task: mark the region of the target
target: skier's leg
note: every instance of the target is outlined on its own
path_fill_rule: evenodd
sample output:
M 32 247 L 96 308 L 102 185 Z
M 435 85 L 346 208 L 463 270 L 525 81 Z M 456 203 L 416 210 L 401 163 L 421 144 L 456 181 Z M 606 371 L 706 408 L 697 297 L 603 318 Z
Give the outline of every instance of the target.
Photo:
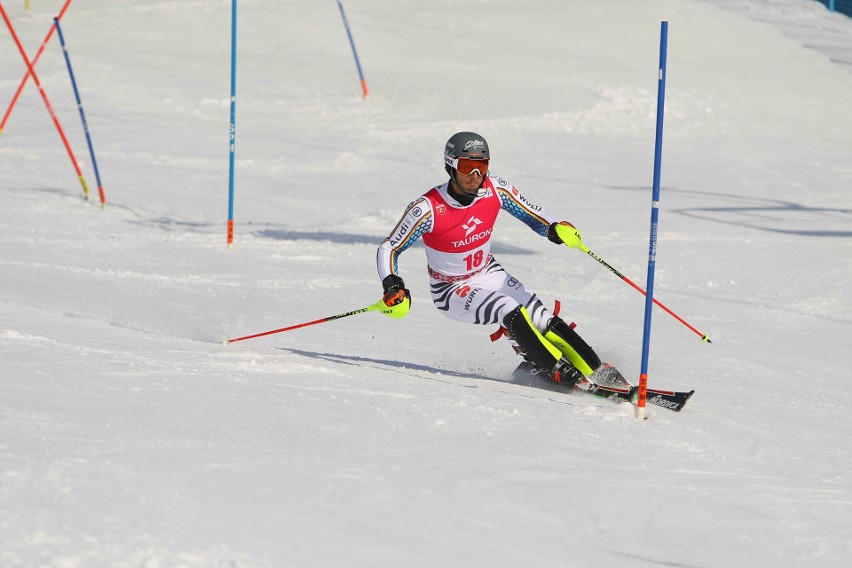
M 504 326 L 523 351 L 525 358 L 539 368 L 549 373 L 556 382 L 572 385 L 582 377 L 581 371 L 568 359 L 564 358 L 560 349 L 539 332 L 533 324 L 524 306 L 519 306 L 510 312 L 503 320 Z
M 501 324 L 508 313 L 519 306 L 525 306 L 532 322 L 540 332 L 544 331 L 552 315 L 534 293 L 526 289 L 522 283 L 507 273 L 503 267 L 492 258 L 485 270 L 475 276 L 459 282 L 447 282 L 432 278 L 430 282 L 432 300 L 438 310 L 451 319 L 481 325 Z
M 557 316 L 553 316 L 543 335 L 551 343 L 578 369 L 587 377 L 600 367 L 601 360 L 590 346 L 563 320 Z
M 544 337 L 560 350 L 564 358 L 568 360 L 581 372 L 594 383 L 619 387 L 630 386 L 630 382 L 614 367 L 603 363 L 591 347 L 567 324 L 559 316 L 554 316 L 544 333 Z
M 590 376 L 601 365 L 601 361 L 595 352 L 565 321 L 551 313 L 534 293 L 525 288 L 523 284 L 500 268 L 505 277 L 499 291 L 514 298 L 518 303 L 526 308 L 529 318 L 535 329 L 551 343 L 578 369 L 586 376 Z M 510 343 L 515 342 L 523 355 L 524 348 L 516 338 L 510 335 Z
M 578 371 L 570 358 L 563 357 L 563 348 L 585 367 L 589 367 L 584 358 L 575 356 L 578 351 L 585 354 L 592 351 L 575 333 L 566 341 L 554 333 L 553 337 L 560 342 L 556 346 L 543 336 L 555 318 L 534 293 L 526 289 L 522 283 L 507 273 L 500 264 L 492 259 L 487 268 L 479 274 L 460 282 L 444 282 L 433 277 L 431 284 L 431 294 L 434 305 L 447 317 L 464 322 L 482 325 L 501 324 L 505 327 L 525 358 L 544 371 L 554 374 L 554 378 L 565 377 L 564 381 L 574 382 L 582 371 Z M 579 344 L 585 345 L 585 349 L 580 349 Z

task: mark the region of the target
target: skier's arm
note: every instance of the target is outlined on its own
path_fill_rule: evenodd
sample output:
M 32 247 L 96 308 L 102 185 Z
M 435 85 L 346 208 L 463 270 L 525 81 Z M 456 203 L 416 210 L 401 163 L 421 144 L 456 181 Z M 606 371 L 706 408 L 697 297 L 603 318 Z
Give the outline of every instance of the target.
M 541 236 L 547 237 L 549 226 L 556 221 L 538 205 L 534 204 L 524 197 L 519 190 L 505 180 L 498 178 L 491 178 L 501 201 L 501 208 L 520 220 Z
M 422 234 L 431 230 L 432 224 L 432 211 L 428 199 L 421 197 L 410 204 L 390 235 L 379 245 L 377 253 L 377 267 L 379 279 L 383 281 L 390 275 L 398 275 L 398 258 L 401 253 L 417 242 Z
M 495 185 L 501 200 L 501 207 L 526 224 L 539 234 L 546 237 L 551 241 L 557 244 L 564 244 L 572 248 L 583 248 L 582 241 L 579 231 L 568 221 L 557 222 L 540 207 L 532 203 L 523 196 L 518 189 L 502 179 L 498 179 Z
M 410 304 L 410 292 L 405 286 L 403 279 L 398 275 L 398 256 L 416 242 L 424 232 L 430 231 L 432 226 L 431 206 L 428 200 L 421 197 L 409 205 L 402 218 L 390 234 L 380 245 L 377 252 L 377 268 L 379 277 L 382 282 L 384 303 L 393 309 L 391 313 L 386 313 L 392 317 L 403 317 L 408 311 Z

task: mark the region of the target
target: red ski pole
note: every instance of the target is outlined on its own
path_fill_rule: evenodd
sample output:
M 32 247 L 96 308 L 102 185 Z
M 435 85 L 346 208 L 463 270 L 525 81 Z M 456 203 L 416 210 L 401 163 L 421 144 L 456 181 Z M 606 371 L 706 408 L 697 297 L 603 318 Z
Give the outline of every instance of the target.
M 229 344 L 235 342 L 279 333 L 322 323 L 350 316 L 377 310 L 387 310 L 388 308 L 381 299 L 377 302 L 367 307 L 344 313 L 326 317 L 311 321 L 283 328 L 268 331 L 246 336 L 226 340 L 222 344 Z
M 585 246 L 581 244 L 579 250 L 587 254 L 635 289 L 647 297 L 646 291 L 622 274 Z M 652 302 L 657 305 L 682 324 L 701 337 L 702 341 L 708 343 L 712 343 L 707 335 L 702 333 L 679 316 L 670 309 L 653 297 Z
M 1 134 L 12 111 L 24 87 L 30 76 L 29 68 L 28 68 L 15 93 L 0 123 L 0 134 Z M 48 31 L 46 36 L 43 41 L 31 64 L 35 67 L 46 47 L 55 30 L 55 25 L 52 25 Z M 72 0 L 67 0 L 56 18 L 60 20 L 69 6 Z M 28 12 L 28 2 L 24 12 Z
M 89 191 L 78 162 L 75 157 L 52 106 L 44 90 L 32 64 L 27 55 L 1 2 L 0 3 L 0 12 L 13 38 L 35 84 L 55 125 L 75 169 L 87 200 L 89 199 Z

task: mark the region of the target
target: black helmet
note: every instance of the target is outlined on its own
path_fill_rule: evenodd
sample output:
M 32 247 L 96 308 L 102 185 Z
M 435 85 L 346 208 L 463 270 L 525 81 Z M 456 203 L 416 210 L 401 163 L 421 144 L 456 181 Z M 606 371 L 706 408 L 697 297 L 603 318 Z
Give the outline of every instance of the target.
M 454 161 L 460 157 L 466 157 L 474 159 L 490 159 L 490 154 L 488 145 L 483 137 L 473 132 L 464 131 L 457 133 L 450 137 L 446 143 L 444 152 L 445 168 L 448 174 L 452 177 L 452 172 Z

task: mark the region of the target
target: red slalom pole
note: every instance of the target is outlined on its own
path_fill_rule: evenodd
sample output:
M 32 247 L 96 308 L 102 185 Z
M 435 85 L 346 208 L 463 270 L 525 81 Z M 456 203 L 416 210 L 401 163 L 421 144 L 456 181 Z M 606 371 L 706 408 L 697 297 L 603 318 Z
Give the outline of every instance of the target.
M 52 106 L 24 49 L 1 2 L 0 3 L 0 12 L 13 38 L 35 84 L 55 125 L 75 169 L 87 200 L 89 200 L 89 191 L 78 162 L 75 157 Z
M 20 83 L 0 123 L 0 133 L 1 135 L 8 119 L 24 87 L 30 76 L 29 68 Z M 32 62 L 32 67 L 35 67 L 46 47 L 55 30 L 55 25 L 52 25 L 42 43 Z M 72 0 L 67 0 L 56 18 L 60 20 L 69 6 Z M 26 7 L 25 12 L 29 9 Z
M 222 343 L 227 344 L 236 342 L 284 332 L 330 321 L 350 316 L 377 310 L 388 309 L 382 300 L 379 301 L 367 307 L 352 311 L 336 315 L 330 316 L 307 322 L 287 327 L 250 335 L 226 340 Z

